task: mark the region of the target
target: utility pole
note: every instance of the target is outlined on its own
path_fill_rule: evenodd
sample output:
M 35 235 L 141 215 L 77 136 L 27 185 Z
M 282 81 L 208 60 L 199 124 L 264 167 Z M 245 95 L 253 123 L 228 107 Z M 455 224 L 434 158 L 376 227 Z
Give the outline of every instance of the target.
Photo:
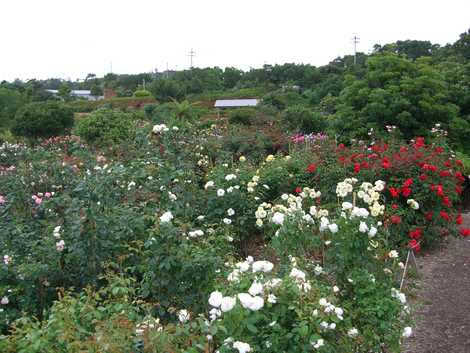
M 353 38 L 354 52 L 354 65 L 356 65 L 357 59 L 357 44 L 359 43 L 360 39 L 361 38 L 358 38 L 355 34 Z
M 190 69 L 193 69 L 193 59 L 195 55 L 195 52 L 193 50 L 192 48 L 189 54 L 190 60 Z

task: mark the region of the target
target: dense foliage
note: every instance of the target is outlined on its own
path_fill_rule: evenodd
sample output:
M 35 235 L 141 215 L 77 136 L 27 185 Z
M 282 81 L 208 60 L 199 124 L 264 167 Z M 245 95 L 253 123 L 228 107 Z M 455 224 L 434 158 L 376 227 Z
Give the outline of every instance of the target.
M 80 118 L 76 127 L 76 133 L 87 142 L 104 144 L 103 143 L 121 142 L 130 139 L 134 136 L 136 123 L 134 116 L 132 114 L 110 109 L 106 109 L 99 109 L 85 117 Z
M 390 351 L 398 351 L 402 336 L 410 335 L 405 295 L 399 291 L 397 279 L 409 248 L 416 252 L 446 235 L 456 234 L 461 217 L 455 208 L 462 188 L 461 163 L 451 156 L 442 129 L 434 128 L 432 142 L 419 138 L 408 144 L 398 141 L 392 128 L 386 142 L 378 140 L 346 147 L 323 135 L 297 135 L 292 138 L 290 152 L 266 157 L 235 155 L 226 150 L 213 154 L 212 143 L 230 138 L 222 120 L 206 129 L 174 116 L 175 125 L 141 123 L 133 135 L 108 149 L 96 150 L 74 136 L 49 139 L 34 147 L 3 144 L 0 192 L 0 224 L 3 264 L 0 269 L 1 324 L 5 337 L 0 341 L 2 351 L 38 352 L 131 350 L 174 352 L 255 351 L 322 352 L 373 352 L 385 345 Z M 89 116 L 103 122 L 125 113 L 99 110 Z
M 72 110 L 59 103 L 49 102 L 34 102 L 26 105 L 18 110 L 15 116 L 11 129 L 12 133 L 18 136 L 23 136 L 28 138 L 47 137 L 62 135 L 73 126 L 74 120 Z

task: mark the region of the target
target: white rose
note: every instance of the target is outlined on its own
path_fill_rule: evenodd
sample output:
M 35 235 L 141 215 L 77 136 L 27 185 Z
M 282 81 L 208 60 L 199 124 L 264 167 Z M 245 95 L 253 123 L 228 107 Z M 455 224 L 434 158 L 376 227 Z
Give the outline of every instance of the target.
M 178 312 L 178 318 L 181 323 L 185 323 L 186 322 L 190 319 L 190 315 L 188 311 L 184 309 L 183 309 Z
M 160 222 L 163 223 L 167 223 L 169 222 L 174 218 L 171 212 L 172 211 L 168 211 L 164 213 L 160 218 Z
M 233 309 L 233 308 L 236 304 L 236 298 L 234 297 L 223 297 L 221 303 L 220 308 L 222 312 L 227 312 Z
M 276 224 L 282 225 L 284 221 L 284 214 L 283 214 L 279 212 L 275 212 L 273 216 L 272 217 L 272 222 Z
M 263 291 L 263 286 L 261 283 L 254 281 L 250 287 L 248 291 L 252 296 L 255 296 L 262 293 Z
M 221 292 L 217 291 L 213 291 L 210 295 L 210 296 L 208 301 L 211 306 L 216 307 L 220 307 L 222 302 L 223 296 Z

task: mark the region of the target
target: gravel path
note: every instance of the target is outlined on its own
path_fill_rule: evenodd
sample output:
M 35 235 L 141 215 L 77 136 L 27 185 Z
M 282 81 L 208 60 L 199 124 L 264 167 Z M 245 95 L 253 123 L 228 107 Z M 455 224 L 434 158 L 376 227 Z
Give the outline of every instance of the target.
M 470 353 L 470 238 L 465 239 L 449 239 L 445 246 L 432 254 L 418 257 L 418 262 L 420 278 L 416 301 L 419 305 L 414 312 L 416 323 L 413 336 L 406 341 L 403 348 L 403 353 Z M 464 226 L 470 228 L 470 214 L 465 214 L 464 219 Z

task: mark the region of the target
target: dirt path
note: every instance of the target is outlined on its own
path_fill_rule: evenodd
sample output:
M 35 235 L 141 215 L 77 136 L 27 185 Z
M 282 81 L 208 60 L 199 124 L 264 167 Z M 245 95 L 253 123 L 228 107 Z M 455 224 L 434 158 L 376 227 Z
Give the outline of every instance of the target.
M 470 238 L 465 239 L 450 239 L 446 246 L 430 255 L 418 257 L 418 262 L 420 278 L 416 301 L 421 305 L 414 310 L 416 321 L 414 329 L 414 335 L 405 342 L 403 349 L 403 353 L 470 353 Z M 470 228 L 470 214 L 466 214 L 464 218 L 464 226 Z

